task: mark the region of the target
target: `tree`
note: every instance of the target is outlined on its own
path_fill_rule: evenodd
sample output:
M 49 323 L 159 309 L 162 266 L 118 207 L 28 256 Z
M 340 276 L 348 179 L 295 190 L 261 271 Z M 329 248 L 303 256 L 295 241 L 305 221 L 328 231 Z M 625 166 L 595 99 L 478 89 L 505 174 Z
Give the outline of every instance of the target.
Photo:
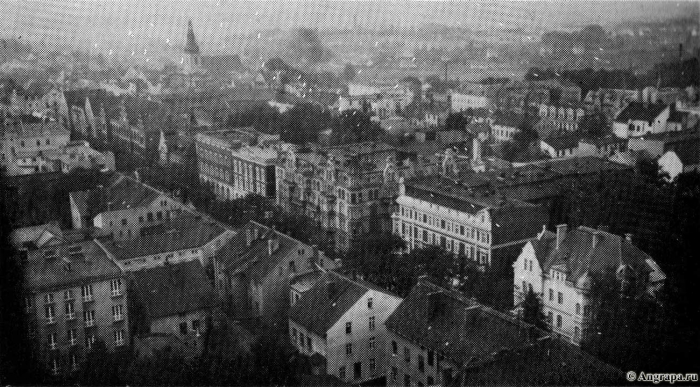
M 345 110 L 335 120 L 333 127 L 333 140 L 335 144 L 347 144 L 368 141 L 376 141 L 384 132 L 376 122 L 371 121 L 370 116 L 357 110 Z
M 541 301 L 537 295 L 530 289 L 529 289 L 522 304 L 523 308 L 523 320 L 526 322 L 534 325 L 541 329 L 547 329 L 547 325 L 544 314 L 542 309 L 542 305 Z
M 445 130 L 461 130 L 459 131 L 465 130 L 466 125 L 469 123 L 469 119 L 468 119 L 460 112 L 454 112 L 456 113 L 451 113 L 446 117 L 445 122 Z
M 81 365 L 78 377 L 80 384 L 87 385 L 104 385 L 108 386 L 123 385 L 121 378 L 122 372 L 128 361 L 124 353 L 117 353 L 112 351 L 108 351 L 105 343 L 101 340 L 97 340 L 93 345 L 92 349 L 87 353 L 84 361 Z

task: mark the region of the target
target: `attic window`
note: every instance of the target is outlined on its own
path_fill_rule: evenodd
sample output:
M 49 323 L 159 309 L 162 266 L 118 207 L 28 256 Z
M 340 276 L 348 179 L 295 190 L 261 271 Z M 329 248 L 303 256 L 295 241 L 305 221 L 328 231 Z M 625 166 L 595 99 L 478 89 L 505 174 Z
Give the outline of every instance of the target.
M 57 258 L 57 254 L 56 250 L 45 250 L 44 253 L 44 258 L 47 259 L 53 259 Z

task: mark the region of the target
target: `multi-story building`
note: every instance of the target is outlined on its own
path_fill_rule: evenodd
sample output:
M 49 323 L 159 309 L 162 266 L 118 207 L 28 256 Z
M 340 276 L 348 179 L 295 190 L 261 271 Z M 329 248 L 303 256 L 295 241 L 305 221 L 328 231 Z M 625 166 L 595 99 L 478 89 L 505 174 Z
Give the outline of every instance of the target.
M 490 107 L 491 102 L 489 98 L 483 94 L 474 95 L 472 94 L 466 94 L 459 92 L 452 92 L 450 95 L 451 111 L 456 112 L 462 112 L 471 109 L 486 108 Z
M 291 342 L 299 352 L 312 358 L 320 356 L 321 373 L 333 375 L 346 382 L 359 383 L 375 379 L 385 375 L 386 355 L 386 334 L 385 321 L 403 299 L 373 284 L 341 275 L 334 272 L 327 272 L 291 308 L 289 314 L 289 333 Z
M 234 234 L 234 232 L 211 220 L 187 214 L 181 216 L 158 225 L 142 229 L 141 235 L 137 235 L 134 239 L 114 241 L 104 241 L 100 244 L 117 265 L 124 271 L 137 271 L 161 266 L 166 263 L 173 264 L 182 262 L 197 261 L 203 266 L 207 267 L 213 264 L 213 258 L 216 253 Z
M 408 296 L 387 320 L 387 386 L 468 386 L 494 383 L 503 385 L 540 384 L 551 382 L 553 374 L 560 383 L 614 384 L 623 377 L 622 371 L 604 363 L 566 342 L 551 337 L 545 332 L 505 314 L 479 304 L 457 292 L 442 288 L 421 277 Z
M 126 298 L 127 284 L 123 273 L 94 240 L 78 241 L 47 246 L 29 251 L 25 262 L 26 310 L 29 316 L 30 335 L 37 339 L 49 370 L 55 374 L 77 370 L 86 351 L 90 349 L 97 340 L 103 341 L 110 350 L 129 345 L 128 315 Z
M 172 264 L 168 263 L 155 267 L 138 271 L 131 274 L 130 286 L 133 296 L 132 320 L 136 321 L 134 332 L 142 338 L 154 335 L 172 335 L 184 341 L 195 341 L 198 345 L 194 348 L 187 348 L 193 351 L 201 351 L 205 332 L 215 309 L 219 307 L 219 302 L 209 279 L 206 274 L 204 267 L 197 261 L 191 261 Z
M 325 148 L 316 151 L 306 150 L 296 151 L 290 148 L 285 151 L 277 168 L 278 188 L 278 204 L 288 212 L 306 214 L 328 231 L 327 239 L 334 241 L 336 250 L 346 250 L 354 238 L 367 231 L 391 231 L 390 218 L 394 206 L 393 201 L 398 192 L 398 182 L 400 177 L 414 176 L 437 166 L 418 157 L 416 162 L 396 163 L 400 155 L 396 149 L 384 143 L 366 142 Z
M 196 147 L 199 172 L 199 177 L 202 182 L 212 184 L 217 197 L 225 200 L 243 197 L 249 194 L 255 194 L 274 199 L 276 195 L 276 180 L 275 176 L 278 153 L 277 149 L 273 144 L 279 142 L 279 136 L 264 134 L 256 131 L 251 127 L 236 128 L 201 132 L 196 135 Z
M 134 238 L 140 234 L 141 229 L 161 223 L 185 212 L 192 212 L 185 205 L 163 193 L 133 178 L 120 174 L 116 174 L 107 185 L 84 191 L 70 192 L 69 197 L 73 229 L 94 227 L 98 233 L 104 236 L 110 236 L 115 240 L 126 240 Z
M 497 354 L 501 351 L 514 351 L 526 348 L 534 344 L 547 334 L 509 316 L 481 305 L 457 292 L 442 288 L 421 277 L 408 296 L 395 310 L 385 323 L 388 335 L 386 343 L 387 362 L 386 374 L 388 386 L 408 386 L 461 385 L 459 379 L 466 369 L 474 369 L 497 360 Z
M 0 162 L 0 168 L 11 175 L 54 171 L 54 164 L 41 156 L 45 153 L 53 154 L 58 153 L 67 146 L 70 140 L 70 132 L 61 127 L 56 121 L 45 122 L 41 121 L 30 123 L 20 120 L 5 119 L 1 126 L 2 132 Z
M 641 94 L 639 90 L 633 89 L 617 89 L 601 88 L 597 90 L 592 90 L 588 92 L 583 101 L 588 113 L 599 112 L 603 113 L 608 119 L 612 119 L 631 102 L 641 100 Z
M 539 119 L 532 117 L 528 117 L 523 115 L 510 112 L 496 114 L 493 118 L 491 124 L 492 128 L 491 133 L 494 140 L 498 143 L 513 141 L 515 134 L 520 131 L 524 127 L 534 127 Z
M 663 286 L 666 276 L 653 259 L 634 245 L 628 233 L 624 238 L 605 231 L 582 226 L 569 232 L 567 225 L 558 225 L 555 233 L 544 230 L 524 246 L 518 258 L 513 265 L 514 271 L 514 299 L 517 310 L 527 294 L 530 290 L 539 297 L 549 325 L 554 333 L 575 344 L 580 344 L 586 334 L 587 325 L 592 315 L 591 288 L 596 281 L 614 280 L 619 282 L 621 287 L 635 286 L 634 291 L 654 296 Z
M 299 274 L 321 269 L 332 269 L 337 266 L 335 262 L 327 257 L 314 246 L 310 246 L 258 223 L 251 221 L 242 228 L 234 237 L 229 240 L 215 256 L 215 284 L 218 292 L 224 301 L 224 305 L 238 318 L 259 318 L 278 327 L 284 327 L 287 322 L 287 313 L 289 306 L 290 281 Z
M 513 251 L 530 239 L 535 231 L 539 229 L 542 221 L 547 222 L 547 213 L 543 207 L 535 205 L 484 190 L 470 188 L 458 180 L 450 179 L 440 176 L 434 176 L 404 181 L 401 185 L 398 201 L 399 209 L 393 216 L 394 233 L 405 240 L 409 249 L 418 248 L 429 245 L 438 245 L 456 254 L 460 254 L 482 266 L 501 269 L 509 265 L 515 255 Z
M 585 113 L 585 106 L 581 103 L 561 103 L 555 104 L 549 103 L 547 104 L 540 104 L 539 109 L 539 114 L 540 120 L 538 133 L 548 132 L 546 133 L 567 131 L 570 132 L 577 131 L 579 126 L 579 122 L 583 117 Z

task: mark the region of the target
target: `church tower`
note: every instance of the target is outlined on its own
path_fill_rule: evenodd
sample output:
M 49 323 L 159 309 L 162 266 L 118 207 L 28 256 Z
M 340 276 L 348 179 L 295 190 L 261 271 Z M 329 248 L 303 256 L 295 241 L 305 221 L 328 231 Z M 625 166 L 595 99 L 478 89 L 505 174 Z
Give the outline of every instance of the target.
M 190 20 L 188 23 L 187 39 L 186 44 L 184 48 L 184 56 L 183 60 L 184 70 L 185 74 L 192 74 L 200 71 L 201 60 L 200 53 L 198 44 L 197 44 L 193 29 L 192 21 Z

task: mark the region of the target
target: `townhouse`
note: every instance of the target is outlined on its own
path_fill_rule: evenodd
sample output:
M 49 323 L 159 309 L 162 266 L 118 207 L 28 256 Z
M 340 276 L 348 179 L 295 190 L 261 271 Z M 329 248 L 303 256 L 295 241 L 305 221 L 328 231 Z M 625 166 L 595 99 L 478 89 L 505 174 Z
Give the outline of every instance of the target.
M 385 375 L 386 354 L 386 330 L 384 323 L 401 301 L 401 298 L 373 284 L 332 272 L 326 272 L 289 310 L 289 340 L 300 353 L 318 360 L 320 373 L 336 376 L 341 380 L 352 383 L 360 383 L 376 379 Z
M 615 135 L 621 138 L 639 137 L 645 135 L 662 133 L 667 131 L 667 124 L 670 114 L 670 106 L 663 104 L 657 104 L 637 102 L 630 102 L 625 108 L 616 115 L 613 124 L 613 131 Z

